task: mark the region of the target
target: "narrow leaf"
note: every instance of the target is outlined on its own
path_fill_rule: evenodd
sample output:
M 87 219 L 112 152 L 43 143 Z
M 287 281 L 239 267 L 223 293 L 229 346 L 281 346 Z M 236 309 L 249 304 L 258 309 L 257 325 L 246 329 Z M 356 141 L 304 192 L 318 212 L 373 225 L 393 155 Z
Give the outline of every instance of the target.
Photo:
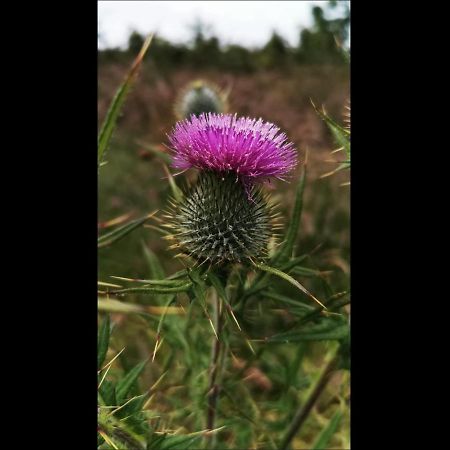
M 121 109 L 125 101 L 127 95 L 135 79 L 144 57 L 150 45 L 153 36 L 151 34 L 145 41 L 141 50 L 125 79 L 125 80 L 119 88 L 113 100 L 107 113 L 99 134 L 98 141 L 98 163 L 99 167 L 103 160 L 104 156 L 113 132 Z
M 320 117 L 325 121 L 333 136 L 336 142 L 339 146 L 344 148 L 347 155 L 348 160 L 350 160 L 350 131 L 341 126 L 328 116 L 325 112 L 321 111 L 312 103 L 314 108 Z
M 278 269 L 268 266 L 264 264 L 256 263 L 255 266 L 261 270 L 275 275 L 289 282 L 315 301 L 325 309 L 327 309 L 324 305 L 303 286 L 299 282 L 289 275 L 282 271 Z
M 321 450 L 329 448 L 329 442 L 335 433 L 339 425 L 342 418 L 343 414 L 341 410 L 337 410 L 330 420 L 326 427 L 322 430 L 312 447 L 312 450 Z
M 114 295 L 121 294 L 146 294 L 150 295 L 161 294 L 175 293 L 184 292 L 188 291 L 193 284 L 189 282 L 187 283 L 173 287 L 153 287 L 155 288 L 149 287 L 136 287 L 118 290 L 111 291 L 108 293 Z
M 207 308 L 206 297 L 206 292 L 207 288 L 205 284 L 197 270 L 190 270 L 188 277 L 193 281 L 192 287 L 195 297 L 199 302 L 206 316 L 217 339 L 218 339 L 218 336 L 212 320 Z
M 145 284 L 153 286 L 160 286 L 175 287 L 184 284 L 188 281 L 185 279 L 183 280 L 179 279 L 175 280 L 163 279 L 137 279 L 122 277 L 114 276 L 110 276 L 112 278 L 124 281 L 139 283 Z M 111 285 L 113 287 L 123 287 L 119 286 Z
M 163 268 L 158 258 L 154 252 L 143 242 L 142 244 L 144 255 L 150 270 L 150 276 L 156 279 L 161 280 L 165 278 L 165 273 Z
M 103 235 L 98 238 L 98 248 L 102 248 L 110 245 L 116 242 L 124 237 L 134 230 L 142 225 L 154 215 L 158 211 L 155 211 L 139 219 L 134 220 L 108 233 Z
M 98 345 L 97 349 L 98 357 L 98 370 L 100 370 L 105 359 L 107 352 L 109 344 L 110 332 L 110 320 L 109 315 L 106 315 L 104 319 L 98 335 Z
M 289 222 L 289 226 L 286 232 L 285 242 L 280 248 L 279 252 L 275 254 L 270 264 L 274 264 L 281 260 L 291 257 L 294 252 L 294 248 L 298 234 L 303 206 L 303 196 L 306 179 L 306 166 L 305 164 L 296 189 L 296 195 L 292 215 Z
M 213 272 L 208 272 L 208 278 L 211 282 L 217 293 L 222 299 L 228 312 L 231 316 L 240 331 L 242 331 L 238 321 L 232 309 L 228 295 L 225 288 L 220 280 Z
M 140 375 L 143 371 L 148 361 L 149 360 L 145 360 L 137 365 L 132 369 L 120 380 L 118 382 L 115 389 L 116 399 L 119 404 L 125 399 L 127 395 L 130 391 L 133 385 L 137 380 Z
M 323 329 L 321 326 L 307 331 L 292 331 L 275 335 L 267 339 L 268 342 L 290 342 L 311 341 L 334 340 L 339 340 L 348 336 L 349 330 L 349 326 L 346 324 L 341 324 L 336 326 L 332 326 L 327 329 Z
M 267 291 L 263 293 L 263 297 L 275 300 L 284 303 L 297 307 L 299 307 L 307 311 L 315 311 L 314 307 L 308 304 L 306 304 L 297 300 L 292 299 L 284 295 L 269 291 Z

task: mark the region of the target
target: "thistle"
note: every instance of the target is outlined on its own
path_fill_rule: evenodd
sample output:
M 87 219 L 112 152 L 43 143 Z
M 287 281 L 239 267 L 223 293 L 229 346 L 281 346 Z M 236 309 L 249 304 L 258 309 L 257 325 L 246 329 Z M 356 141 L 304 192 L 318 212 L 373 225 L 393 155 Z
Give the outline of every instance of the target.
M 175 115 L 180 120 L 188 118 L 192 115 L 198 116 L 203 113 L 225 113 L 228 107 L 227 95 L 220 90 L 215 84 L 201 80 L 197 80 L 190 83 L 182 90 L 175 103 Z
M 174 154 L 173 167 L 184 170 L 193 167 L 201 171 L 194 187 L 185 189 L 181 199 L 172 201 L 172 207 L 166 216 L 169 220 L 168 226 L 172 232 L 168 239 L 176 242 L 170 248 L 180 248 L 181 254 L 192 257 L 199 263 L 219 264 L 260 260 L 267 256 L 269 242 L 276 228 L 274 209 L 267 195 L 263 193 L 258 182 L 274 177 L 281 178 L 294 168 L 296 163 L 296 153 L 293 146 L 275 125 L 251 118 L 238 118 L 234 115 L 201 114 L 198 118 L 194 116 L 177 124 L 169 138 Z

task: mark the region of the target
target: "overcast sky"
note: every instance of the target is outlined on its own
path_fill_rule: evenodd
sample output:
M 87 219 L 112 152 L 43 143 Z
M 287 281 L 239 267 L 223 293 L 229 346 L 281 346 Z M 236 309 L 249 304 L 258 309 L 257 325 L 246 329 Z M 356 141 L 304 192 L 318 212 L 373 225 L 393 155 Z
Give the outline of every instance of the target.
M 98 1 L 98 16 L 99 48 L 112 47 L 125 47 L 131 31 L 135 30 L 143 34 L 156 31 L 161 37 L 177 43 L 186 43 L 192 36 L 192 26 L 198 20 L 211 27 L 211 31 L 216 35 L 223 44 L 235 43 L 249 47 L 262 45 L 267 41 L 274 29 L 295 47 L 298 43 L 300 29 L 312 25 L 311 8 L 315 5 L 326 7 L 327 1 Z

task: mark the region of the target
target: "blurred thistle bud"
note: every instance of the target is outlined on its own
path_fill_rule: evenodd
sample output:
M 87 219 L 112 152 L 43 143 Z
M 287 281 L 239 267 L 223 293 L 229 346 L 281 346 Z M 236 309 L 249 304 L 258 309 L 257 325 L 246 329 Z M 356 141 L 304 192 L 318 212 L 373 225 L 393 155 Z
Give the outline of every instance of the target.
M 169 138 L 174 154 L 173 167 L 184 170 L 194 167 L 201 171 L 195 186 L 185 191 L 180 200 L 174 200 L 166 218 L 170 220 L 166 225 L 173 233 L 166 238 L 176 242 L 170 247 L 181 249 L 181 254 L 193 257 L 197 262 L 215 264 L 239 262 L 252 262 L 266 257 L 269 243 L 277 226 L 272 205 L 257 183 L 272 177 L 281 178 L 295 167 L 297 160 L 296 151 L 283 133 L 273 124 L 250 118 L 238 118 L 234 115 L 214 114 L 203 114 L 177 123 Z
M 227 98 L 228 94 L 220 90 L 217 86 L 212 83 L 201 80 L 197 80 L 188 84 L 180 93 L 175 103 L 175 115 L 180 120 L 191 117 L 191 115 L 198 116 L 203 113 L 222 113 L 226 112 L 228 105 Z

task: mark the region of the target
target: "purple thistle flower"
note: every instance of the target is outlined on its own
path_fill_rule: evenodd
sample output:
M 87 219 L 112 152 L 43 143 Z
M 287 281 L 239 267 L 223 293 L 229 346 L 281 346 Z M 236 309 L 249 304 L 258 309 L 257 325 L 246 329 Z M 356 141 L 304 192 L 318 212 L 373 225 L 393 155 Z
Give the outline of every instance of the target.
M 297 165 L 297 155 L 293 143 L 287 141 L 287 137 L 276 125 L 259 119 L 244 118 L 229 114 L 206 113 L 177 123 L 169 138 L 170 142 L 175 153 L 173 167 L 184 170 L 193 167 L 202 170 L 210 170 L 220 172 L 235 172 L 247 184 L 252 181 L 275 177 L 281 179 Z

